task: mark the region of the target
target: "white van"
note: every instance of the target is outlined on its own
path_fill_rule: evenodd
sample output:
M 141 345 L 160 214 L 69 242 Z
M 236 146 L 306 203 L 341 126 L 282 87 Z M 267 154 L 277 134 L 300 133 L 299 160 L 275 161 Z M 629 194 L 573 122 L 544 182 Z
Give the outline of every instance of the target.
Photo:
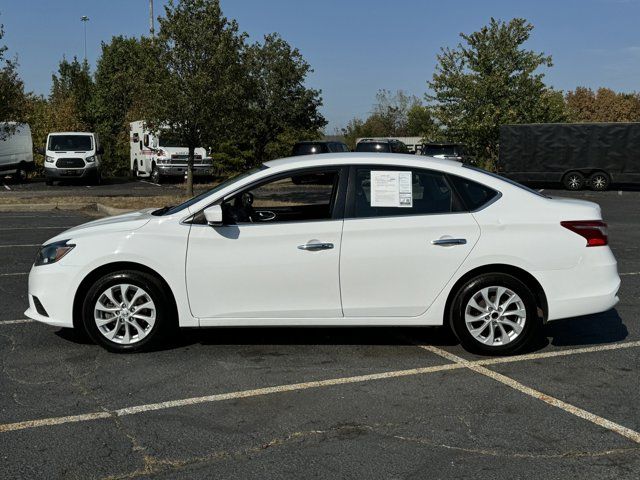
M 19 124 L 12 122 L 0 123 L 0 175 L 9 174 L 13 174 L 17 181 L 26 181 L 28 171 L 33 170 L 35 166 L 33 156 L 33 147 L 30 126 L 27 124 Z
M 87 132 L 54 132 L 48 134 L 45 150 L 44 172 L 47 185 L 52 185 L 55 180 L 80 179 L 88 179 L 98 184 L 101 183 L 101 157 L 103 150 L 95 133 Z
M 184 177 L 187 170 L 188 148 L 181 145 L 172 133 L 166 129 L 161 128 L 159 132 L 155 133 L 149 130 L 143 121 L 135 121 L 130 124 L 131 137 L 130 162 L 131 173 L 134 178 L 141 177 L 148 177 L 155 183 L 160 183 L 164 177 Z M 213 176 L 213 160 L 208 156 L 205 148 L 200 147 L 195 149 L 193 170 L 194 176 Z

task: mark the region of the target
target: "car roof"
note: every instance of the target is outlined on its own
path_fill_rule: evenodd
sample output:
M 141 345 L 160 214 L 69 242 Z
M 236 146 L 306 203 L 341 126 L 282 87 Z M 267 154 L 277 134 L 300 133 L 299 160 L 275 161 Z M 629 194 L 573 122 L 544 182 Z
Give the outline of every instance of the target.
M 265 167 L 282 169 L 310 167 L 317 166 L 359 164 L 363 164 L 428 168 L 434 168 L 450 170 L 452 166 L 461 167 L 462 163 L 446 159 L 440 159 L 427 156 L 418 156 L 411 154 L 396 154 L 361 152 L 345 152 L 343 153 L 331 153 L 323 154 L 321 158 L 296 156 L 283 158 L 270 161 L 264 163 Z
M 81 132 L 75 131 L 77 132 L 51 132 L 47 135 L 94 135 L 94 132 Z

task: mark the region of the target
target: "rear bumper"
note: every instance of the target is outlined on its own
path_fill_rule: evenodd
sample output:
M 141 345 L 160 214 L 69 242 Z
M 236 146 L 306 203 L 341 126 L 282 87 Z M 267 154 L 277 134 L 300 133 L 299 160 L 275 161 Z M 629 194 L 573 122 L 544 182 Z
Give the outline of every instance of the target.
M 157 167 L 161 175 L 166 176 L 184 176 L 187 171 L 187 165 L 174 165 L 158 164 Z M 210 176 L 213 174 L 213 170 L 212 166 L 208 165 L 193 165 L 193 172 L 194 176 Z
M 599 313 L 610 309 L 618 303 L 619 299 L 617 295 L 621 282 L 617 268 L 617 263 L 609 247 L 594 247 L 587 252 L 579 265 L 571 269 L 540 272 L 532 272 L 544 289 L 547 298 L 548 308 L 548 320 L 554 320 L 591 314 Z

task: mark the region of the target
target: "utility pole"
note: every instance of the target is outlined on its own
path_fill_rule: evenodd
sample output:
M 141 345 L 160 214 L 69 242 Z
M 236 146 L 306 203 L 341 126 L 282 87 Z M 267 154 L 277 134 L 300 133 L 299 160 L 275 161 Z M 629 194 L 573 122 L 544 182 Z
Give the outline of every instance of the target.
M 81 21 L 83 22 L 84 30 L 84 58 L 85 64 L 87 61 L 87 46 L 86 29 L 86 25 L 89 20 L 88 16 L 85 15 L 81 17 Z
M 150 35 L 153 39 L 154 35 L 154 23 L 153 4 L 153 0 L 149 0 L 149 10 L 150 14 L 149 21 Z

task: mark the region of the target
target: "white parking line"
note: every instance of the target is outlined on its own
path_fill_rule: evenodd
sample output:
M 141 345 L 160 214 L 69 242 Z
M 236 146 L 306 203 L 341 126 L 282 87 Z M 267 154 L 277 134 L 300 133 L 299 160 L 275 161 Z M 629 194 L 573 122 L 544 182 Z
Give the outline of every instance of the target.
M 0 273 L 0 276 L 17 276 L 28 275 L 29 272 L 18 272 L 14 273 Z
M 30 319 L 19 319 L 15 320 L 0 320 L 0 326 L 3 325 L 21 324 L 26 323 L 31 323 L 35 322 L 34 320 Z
M 496 372 L 474 362 L 466 360 L 458 356 L 434 346 L 422 345 L 420 347 L 465 367 L 475 372 L 493 379 L 516 390 L 567 412 L 573 415 L 591 422 L 603 428 L 610 430 L 635 442 L 640 444 L 640 433 L 575 406 L 527 386 L 511 378 Z
M 32 247 L 41 246 L 41 244 L 16 244 L 14 245 L 0 245 L 0 248 L 13 248 Z
M 623 273 L 619 273 L 619 276 L 629 276 L 640 275 L 640 272 L 627 272 Z
M 4 183 L 3 184 L 4 188 L 9 191 L 11 191 L 11 188 L 7 185 Z
M 2 229 L 2 231 L 17 230 L 28 230 L 49 229 L 58 229 L 60 230 L 72 228 L 72 226 L 31 226 L 29 227 L 6 227 Z
M 365 382 L 369 381 L 412 376 L 459 369 L 475 367 L 494 373 L 480 365 L 490 362 L 494 364 L 515 362 L 547 357 L 635 347 L 640 347 L 640 341 L 613 344 L 565 350 L 558 352 L 549 352 L 511 357 L 505 357 L 471 362 L 463 360 L 448 364 L 419 368 L 348 377 L 343 377 L 317 381 L 283 385 L 197 397 L 133 406 L 115 410 L 109 410 L 69 416 L 45 418 L 5 424 L 0 424 L 0 433 L 49 426 L 80 422 L 138 414 L 146 412 L 237 399 L 332 386 Z M 448 353 L 434 347 L 430 347 L 435 349 L 434 353 L 444 356 L 437 352 Z M 430 349 L 426 345 L 420 348 Z
M 163 187 L 161 185 L 151 182 L 144 180 L 140 180 L 141 183 L 144 183 L 152 185 L 159 187 Z

